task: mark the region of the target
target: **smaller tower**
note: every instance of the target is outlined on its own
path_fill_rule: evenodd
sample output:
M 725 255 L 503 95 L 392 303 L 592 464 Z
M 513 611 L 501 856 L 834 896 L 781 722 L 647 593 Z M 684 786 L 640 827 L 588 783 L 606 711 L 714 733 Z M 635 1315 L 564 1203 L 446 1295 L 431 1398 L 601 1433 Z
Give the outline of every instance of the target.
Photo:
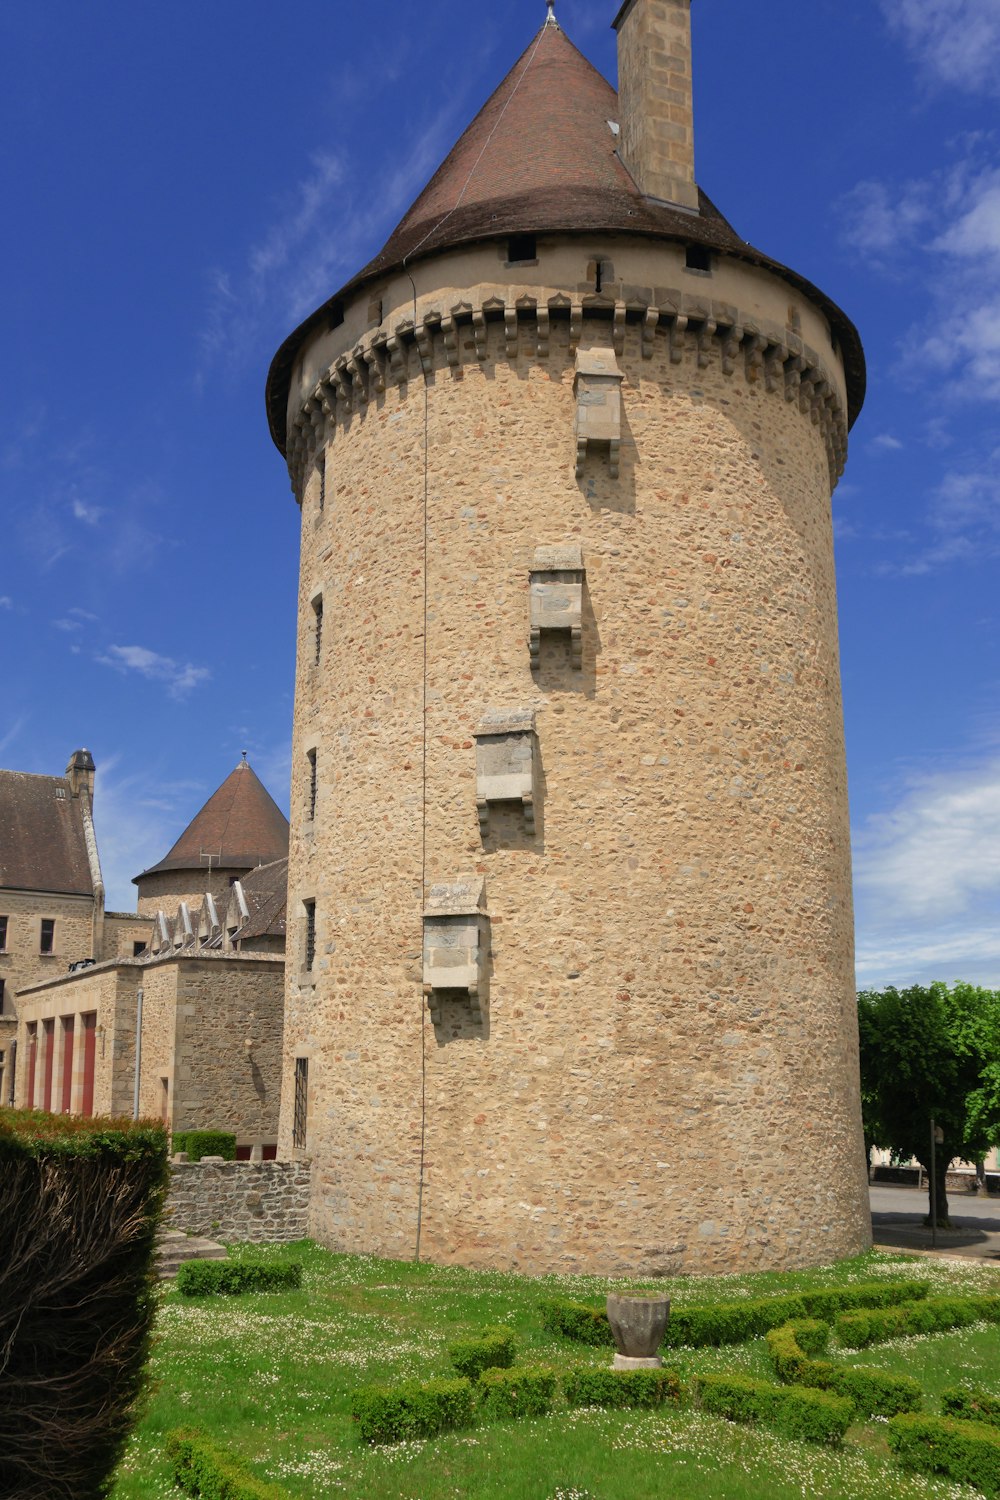
M 288 857 L 288 821 L 248 763 L 245 752 L 237 766 L 195 816 L 162 860 L 132 879 L 138 888 L 137 911 L 152 917 L 162 905 L 174 910 L 182 901 L 199 908 L 206 890 L 217 900 L 225 898 L 233 881 L 256 867 Z

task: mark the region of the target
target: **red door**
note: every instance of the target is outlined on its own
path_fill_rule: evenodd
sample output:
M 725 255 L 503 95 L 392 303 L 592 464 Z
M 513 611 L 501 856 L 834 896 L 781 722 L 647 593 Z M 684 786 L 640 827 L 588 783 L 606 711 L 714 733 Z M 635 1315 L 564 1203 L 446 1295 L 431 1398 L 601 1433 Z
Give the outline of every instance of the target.
M 62 1078 L 61 1105 L 63 1113 L 69 1113 L 71 1109 L 72 1093 L 72 1080 L 74 1037 L 74 1019 L 71 1015 L 62 1019 Z
M 81 1017 L 83 1028 L 83 1080 L 80 1112 L 84 1115 L 93 1115 L 96 1032 L 97 1018 L 96 1013 L 89 1013 Z
M 52 1088 L 54 1057 L 54 1019 L 43 1020 L 43 1043 L 44 1047 L 43 1076 L 43 1093 L 42 1108 L 47 1111 L 51 1111 L 52 1099 Z
M 30 1023 L 27 1029 L 27 1037 L 28 1047 L 26 1088 L 25 1099 L 26 1107 L 30 1109 L 34 1108 L 35 1102 L 34 1098 L 37 1048 L 37 1023 Z

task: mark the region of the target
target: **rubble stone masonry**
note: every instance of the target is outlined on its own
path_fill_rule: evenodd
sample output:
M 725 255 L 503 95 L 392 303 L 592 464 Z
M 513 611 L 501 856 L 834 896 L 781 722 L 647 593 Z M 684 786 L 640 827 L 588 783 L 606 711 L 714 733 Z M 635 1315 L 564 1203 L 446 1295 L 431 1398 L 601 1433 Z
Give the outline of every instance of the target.
M 315 444 L 292 465 L 302 489 L 302 559 L 292 795 L 288 965 L 280 1156 L 292 1156 L 296 1058 L 308 1060 L 307 1150 L 315 1165 L 310 1231 L 337 1249 L 411 1257 L 416 1247 L 433 1260 L 537 1272 L 714 1273 L 814 1264 L 862 1250 L 869 1237 L 859 1106 L 848 825 L 830 507 L 844 407 L 844 373 L 821 312 L 768 272 L 721 261 L 714 279 L 684 272 L 682 247 L 538 245 L 539 267 L 514 287 L 499 273 L 495 246 L 417 265 L 415 298 L 401 278 L 384 288 L 382 330 L 409 323 L 382 353 L 353 305 L 342 327 L 314 339 L 293 382 L 290 423 L 330 362 L 359 342 L 371 355 L 311 423 Z M 433 1021 L 421 988 L 422 914 L 430 885 L 484 878 L 491 939 L 482 1025 L 464 1000 L 446 994 Z M 485 836 L 477 819 L 475 729 L 488 709 L 533 709 L 538 739 L 533 833 L 517 807 L 492 807 Z M 537 672 L 530 667 L 528 579 L 536 547 L 570 541 L 583 550 L 582 671 L 573 670 L 569 637 L 543 636 Z M 620 476 L 598 447 L 576 468 L 576 351 L 602 348 L 623 371 Z M 584 299 L 588 259 L 605 258 L 604 298 Z M 305 967 L 309 903 L 315 903 L 316 961 Z M 310 818 L 310 750 L 317 754 L 318 803 Z M 327 446 L 324 508 L 313 458 Z M 324 602 L 318 657 L 316 600 Z
M 307 1233 L 310 1172 L 309 1163 L 268 1161 L 259 1163 L 174 1163 L 171 1167 L 171 1180 L 167 1206 L 167 1222 L 169 1227 L 228 1242 L 288 1243 L 304 1238 Z

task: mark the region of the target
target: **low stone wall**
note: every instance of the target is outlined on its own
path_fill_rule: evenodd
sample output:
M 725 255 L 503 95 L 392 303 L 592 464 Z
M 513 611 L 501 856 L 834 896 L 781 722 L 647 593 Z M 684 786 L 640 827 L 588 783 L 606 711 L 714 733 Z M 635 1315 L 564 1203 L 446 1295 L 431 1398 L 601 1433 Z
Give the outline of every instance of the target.
M 297 1161 L 223 1162 L 217 1160 L 192 1163 L 173 1163 L 167 1207 L 167 1227 L 225 1241 L 287 1243 L 307 1236 L 310 1175 L 310 1163 Z

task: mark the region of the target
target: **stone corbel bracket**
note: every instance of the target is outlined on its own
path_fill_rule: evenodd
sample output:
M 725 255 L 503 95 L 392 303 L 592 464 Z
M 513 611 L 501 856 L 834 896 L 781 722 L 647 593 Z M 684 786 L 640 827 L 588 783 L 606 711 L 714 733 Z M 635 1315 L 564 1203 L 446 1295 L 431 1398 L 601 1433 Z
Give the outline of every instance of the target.
M 522 808 L 525 828 L 530 836 L 535 833 L 535 811 L 534 772 L 537 742 L 534 709 L 490 710 L 483 717 L 475 732 L 476 748 L 476 801 L 481 834 L 485 839 L 489 830 L 490 805 L 500 803 L 518 803 Z
M 537 672 L 540 662 L 541 632 L 546 631 L 568 631 L 570 635 L 572 666 L 577 671 L 582 670 L 582 600 L 585 572 L 581 548 L 578 544 L 567 543 L 555 546 L 542 546 L 536 549 L 529 577 L 529 649 L 531 670 Z
M 609 454 L 610 476 L 618 478 L 621 440 L 621 389 L 624 377 L 613 351 L 605 348 L 582 348 L 577 351 L 574 389 L 576 400 L 576 477 L 581 477 L 588 452 L 591 448 L 606 448 Z
M 442 998 L 445 992 L 465 991 L 473 1019 L 481 1025 L 488 996 L 488 965 L 490 946 L 489 918 L 487 914 L 485 884 L 481 876 L 449 883 L 435 884 L 428 894 L 423 915 L 423 988 L 434 1023 L 440 1022 Z

